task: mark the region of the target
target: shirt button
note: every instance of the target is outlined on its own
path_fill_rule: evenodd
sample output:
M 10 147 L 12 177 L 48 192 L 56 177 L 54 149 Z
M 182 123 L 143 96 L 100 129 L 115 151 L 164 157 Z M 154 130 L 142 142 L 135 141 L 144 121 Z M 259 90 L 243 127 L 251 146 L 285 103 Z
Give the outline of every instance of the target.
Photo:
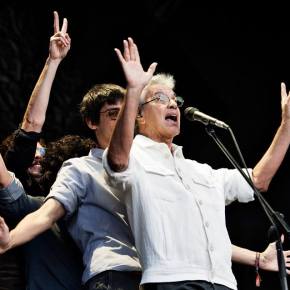
M 199 205 L 202 205 L 203 204 L 202 200 L 198 200 Z
M 211 245 L 210 247 L 210 251 L 213 252 L 214 251 L 214 247 Z
M 208 229 L 209 225 L 209 222 L 206 221 L 205 223 L 205 227 L 207 227 Z

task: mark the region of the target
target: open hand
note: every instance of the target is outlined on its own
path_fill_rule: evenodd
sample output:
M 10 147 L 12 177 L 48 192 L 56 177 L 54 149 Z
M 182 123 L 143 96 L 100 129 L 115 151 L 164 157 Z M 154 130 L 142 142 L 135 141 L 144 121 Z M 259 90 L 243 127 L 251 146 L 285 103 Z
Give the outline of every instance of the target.
M 149 67 L 147 71 L 144 71 L 141 63 L 139 54 L 137 46 L 134 42 L 132 38 L 129 37 L 128 40 L 123 41 L 124 48 L 123 55 L 119 49 L 115 48 L 115 52 L 116 52 L 123 69 L 127 82 L 128 86 L 132 88 L 136 87 L 145 86 L 149 81 L 152 77 L 155 71 L 157 63 L 152 63 Z

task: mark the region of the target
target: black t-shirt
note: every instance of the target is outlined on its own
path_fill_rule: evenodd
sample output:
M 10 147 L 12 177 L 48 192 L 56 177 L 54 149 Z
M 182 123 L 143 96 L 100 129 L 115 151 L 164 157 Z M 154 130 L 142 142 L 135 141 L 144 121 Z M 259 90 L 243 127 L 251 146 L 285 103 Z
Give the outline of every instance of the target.
M 15 137 L 13 143 L 13 147 L 9 148 L 4 157 L 4 160 L 8 170 L 14 172 L 17 177 L 21 182 L 24 188 L 30 195 L 35 196 L 43 195 L 40 187 L 38 183 L 32 178 L 28 174 L 27 170 L 33 162 L 35 155 L 37 144 L 41 137 L 41 133 L 35 132 L 27 132 L 22 129 L 17 129 L 14 133 Z
M 24 270 L 23 272 L 24 267 L 22 266 L 23 264 L 21 253 L 21 249 L 20 248 L 16 248 L 1 255 L 0 256 L 0 290 L 22 290 L 26 289 L 25 287 Z

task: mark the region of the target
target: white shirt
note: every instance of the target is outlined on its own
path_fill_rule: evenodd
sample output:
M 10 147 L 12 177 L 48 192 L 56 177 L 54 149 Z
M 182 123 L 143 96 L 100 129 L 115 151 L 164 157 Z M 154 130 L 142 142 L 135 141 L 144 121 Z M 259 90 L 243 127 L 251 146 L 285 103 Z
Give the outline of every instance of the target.
M 113 172 L 109 167 L 107 160 L 107 149 L 104 153 L 103 161 L 104 167 L 110 179 L 110 184 L 116 189 L 116 194 L 123 198 L 126 204 L 129 220 L 135 239 L 136 246 L 142 266 L 143 272 L 141 284 L 159 282 L 169 282 L 189 280 L 203 280 L 224 285 L 236 290 L 236 281 L 231 269 L 231 257 L 232 249 L 225 222 L 225 205 L 235 200 L 246 202 L 253 200 L 253 191 L 238 171 L 233 169 L 224 169 L 214 170 L 208 165 L 189 160 L 184 158 L 181 147 L 173 145 L 173 155 L 166 144 L 156 142 L 144 136 L 136 135 L 131 149 L 128 169 L 122 172 Z

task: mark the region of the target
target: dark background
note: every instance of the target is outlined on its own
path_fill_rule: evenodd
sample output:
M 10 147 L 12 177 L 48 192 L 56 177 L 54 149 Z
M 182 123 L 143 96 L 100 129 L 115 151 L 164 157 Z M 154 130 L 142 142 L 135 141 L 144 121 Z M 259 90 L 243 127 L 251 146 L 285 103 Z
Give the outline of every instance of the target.
M 88 89 L 96 83 L 112 82 L 125 86 L 125 81 L 113 47 L 122 48 L 122 40 L 129 36 L 133 37 L 139 48 L 143 65 L 146 69 L 154 61 L 158 62 L 157 72 L 165 72 L 173 74 L 177 81 L 176 92 L 185 98 L 185 107 L 193 106 L 206 113 L 222 120 L 231 126 L 248 166 L 253 168 L 269 145 L 280 122 L 281 115 L 280 100 L 280 82 L 284 81 L 290 88 L 289 25 L 289 12 L 285 7 L 273 4 L 256 7 L 252 5 L 242 6 L 237 3 L 233 6 L 208 3 L 202 5 L 180 0 L 158 1 L 40 1 L 32 3 L 25 1 L 1 3 L 0 8 L 0 136 L 1 140 L 15 129 L 21 121 L 30 95 L 47 57 L 49 38 L 53 33 L 53 10 L 57 10 L 61 17 L 67 17 L 69 22 L 68 31 L 72 39 L 71 50 L 59 68 L 52 90 L 44 131 L 47 140 L 52 140 L 69 133 L 87 134 L 79 118 L 77 106 Z M 267 231 L 270 224 L 259 203 L 257 201 L 247 204 L 233 204 L 227 207 L 227 222 L 232 241 L 237 245 L 260 251 L 264 249 L 268 242 Z M 210 137 L 206 133 L 202 124 L 188 121 L 182 117 L 181 135 L 174 141 L 184 146 L 185 156 L 210 165 L 215 168 L 232 166 Z M 285 215 L 285 219 L 289 224 L 290 178 L 288 154 L 271 184 L 269 191 L 265 196 L 272 207 Z M 240 290 L 255 289 L 255 273 L 253 267 L 233 265 Z M 262 272 L 262 289 L 281 289 L 277 273 Z M 229 134 L 220 129 L 216 129 L 216 133 L 234 156 L 238 158 Z M 285 249 L 290 244 L 286 240 Z

